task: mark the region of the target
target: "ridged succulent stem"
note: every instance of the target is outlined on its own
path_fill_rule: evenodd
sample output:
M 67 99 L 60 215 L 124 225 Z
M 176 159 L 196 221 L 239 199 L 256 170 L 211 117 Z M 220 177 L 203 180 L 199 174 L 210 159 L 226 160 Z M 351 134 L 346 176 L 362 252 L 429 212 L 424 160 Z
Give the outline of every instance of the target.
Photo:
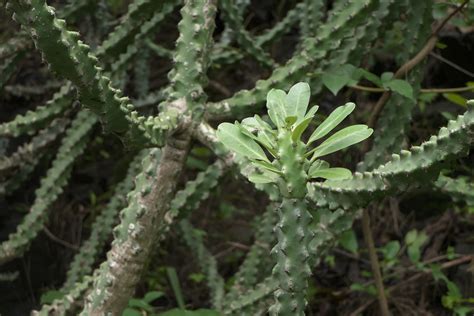
M 159 166 L 150 162 L 144 165 L 143 172 L 137 178 L 137 187 L 141 186 L 140 191 L 135 191 L 130 197 L 129 206 L 124 210 L 121 223 L 114 231 L 116 237 L 107 256 L 108 260 L 101 265 L 99 274 L 96 278 L 93 289 L 86 301 L 85 307 L 81 315 L 93 316 L 112 315 L 120 315 L 125 307 L 130 297 L 134 294 L 135 288 L 145 268 L 154 245 L 167 225 L 167 220 L 166 216 L 177 185 L 180 174 L 177 170 L 183 170 L 185 160 L 189 146 L 190 140 L 189 134 L 185 133 L 170 138 L 161 155 Z
M 304 146 L 300 141 L 294 142 L 288 129 L 280 129 L 278 137 L 278 159 L 282 166 L 284 181 L 280 185 L 280 192 L 284 197 L 278 210 L 279 220 L 276 226 L 277 244 L 272 251 L 276 258 L 276 264 L 272 273 L 274 278 L 278 281 L 279 285 L 274 294 L 275 302 L 269 309 L 270 315 L 287 316 L 304 315 L 307 302 L 305 297 L 311 270 L 309 264 L 309 244 L 314 234 L 309 229 L 309 225 L 312 220 L 305 200 L 307 176 L 303 167 Z

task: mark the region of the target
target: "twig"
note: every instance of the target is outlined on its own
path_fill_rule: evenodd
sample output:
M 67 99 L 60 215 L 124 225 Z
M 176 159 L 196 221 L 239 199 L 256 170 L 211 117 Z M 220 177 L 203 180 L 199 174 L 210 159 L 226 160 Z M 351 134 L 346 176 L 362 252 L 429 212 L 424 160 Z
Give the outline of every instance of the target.
M 472 78 L 474 78 L 474 73 L 470 72 L 462 67 L 447 59 L 433 52 L 430 52 L 430 56 L 431 56 L 445 63 L 455 69 L 467 75 Z
M 71 244 L 59 238 L 50 232 L 47 227 L 44 227 L 44 233 L 53 241 L 65 247 L 73 250 L 78 251 L 79 249 L 80 248 L 75 245 Z
M 364 237 L 366 242 L 369 254 L 372 271 L 374 278 L 375 283 L 377 290 L 378 299 L 381 311 L 381 316 L 389 316 L 390 314 L 384 288 L 382 276 L 380 271 L 380 267 L 372 234 L 370 226 L 370 218 L 367 207 L 363 211 L 363 216 L 362 220 Z
M 470 0 L 466 0 L 446 17 L 435 29 L 425 45 L 418 53 L 418 54 L 411 59 L 399 68 L 397 72 L 394 74 L 394 78 L 400 78 L 406 75 L 410 71 L 419 63 L 431 52 L 438 40 L 438 35 L 440 31 L 450 19 L 464 7 Z M 385 91 L 375 106 L 370 117 L 368 121 L 368 126 L 373 128 L 376 124 L 379 116 L 384 106 L 388 100 L 391 94 L 391 91 Z M 368 148 L 370 145 L 370 141 L 365 143 L 365 148 Z
M 358 261 L 362 262 L 366 264 L 370 264 L 370 261 L 367 260 L 358 256 L 340 249 L 336 248 L 333 251 L 338 254 L 352 259 Z
M 402 286 L 406 284 L 417 280 L 423 276 L 429 273 L 431 271 L 423 271 L 399 283 L 398 283 L 387 289 L 387 294 L 392 292 Z M 441 265 L 441 269 L 445 269 L 459 265 L 469 261 L 473 260 L 474 257 L 471 255 L 467 255 L 457 259 L 447 262 Z M 367 302 L 350 314 L 350 316 L 355 316 L 359 315 L 367 308 L 375 302 L 375 298 Z
M 467 87 L 445 88 L 428 88 L 420 89 L 421 94 L 422 93 L 448 93 L 465 92 L 474 90 L 474 86 L 465 86 Z M 382 88 L 375 87 L 371 87 L 359 85 L 351 85 L 350 88 L 361 91 L 376 93 L 383 93 L 389 90 Z

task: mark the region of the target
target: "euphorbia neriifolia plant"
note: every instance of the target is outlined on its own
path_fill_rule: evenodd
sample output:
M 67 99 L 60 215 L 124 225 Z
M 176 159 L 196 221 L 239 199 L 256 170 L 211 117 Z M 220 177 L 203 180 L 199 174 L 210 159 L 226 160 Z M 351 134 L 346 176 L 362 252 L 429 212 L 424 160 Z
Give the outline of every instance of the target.
M 303 136 L 318 110 L 318 105 L 308 109 L 311 89 L 307 83 L 297 83 L 286 94 L 283 90 L 273 89 L 267 94 L 267 107 L 269 122 L 257 115 L 245 119 L 240 122 L 219 124 L 217 135 L 220 141 L 231 150 L 249 159 L 256 168 L 249 176 L 250 181 L 256 183 L 272 183 L 278 186 L 282 201 L 278 209 L 279 221 L 275 230 L 279 241 L 272 251 L 276 258 L 276 264 L 273 270 L 273 276 L 279 281 L 279 287 L 275 294 L 275 302 L 269 312 L 274 315 L 303 315 L 306 304 L 305 295 L 308 284 L 307 280 L 311 273 L 309 262 L 309 244 L 313 237 L 309 227 L 312 217 L 308 211 L 308 207 L 305 197 L 307 193 L 307 183 L 316 179 L 340 180 L 352 177 L 351 170 L 339 167 L 331 167 L 328 162 L 321 158 L 364 140 L 372 134 L 373 130 L 364 125 L 353 125 L 342 129 L 327 137 L 355 108 L 355 103 L 348 103 L 335 109 L 307 138 Z

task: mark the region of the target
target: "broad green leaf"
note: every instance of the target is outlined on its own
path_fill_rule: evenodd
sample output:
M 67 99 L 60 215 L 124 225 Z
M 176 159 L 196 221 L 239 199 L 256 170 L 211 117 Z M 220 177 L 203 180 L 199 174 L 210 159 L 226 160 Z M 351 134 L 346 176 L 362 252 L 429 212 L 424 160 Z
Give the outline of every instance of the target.
M 293 141 L 296 142 L 300 140 L 301 136 L 306 129 L 313 118 L 313 116 L 303 119 L 292 131 L 292 136 L 291 136 Z
M 357 237 L 354 231 L 355 230 L 350 229 L 342 234 L 339 239 L 339 242 L 343 248 L 355 254 L 357 254 L 358 248 L 358 242 Z
M 250 137 L 243 134 L 238 126 L 230 123 L 221 123 L 218 128 L 217 132 L 217 136 L 220 142 L 222 142 L 227 148 L 236 152 L 246 157 L 253 159 L 268 160 L 262 148 L 253 140 Z
M 306 111 L 308 107 L 310 96 L 310 89 L 309 84 L 304 82 L 300 82 L 291 87 L 286 97 L 287 113 L 293 116 L 297 116 L 298 120 L 302 119 L 305 115 Z
M 362 141 L 369 137 L 374 131 L 365 125 L 354 125 L 345 128 L 337 132 L 326 140 L 320 145 L 313 150 L 314 154 L 311 160 L 313 160 L 317 158 L 340 150 Z
M 353 66 L 348 64 L 346 65 L 339 66 L 335 69 L 331 69 L 322 75 L 322 82 L 335 96 L 344 86 L 357 83 L 357 80 L 354 80 L 354 71 L 357 69 Z
M 312 178 L 323 178 L 329 180 L 339 180 L 348 179 L 352 177 L 352 174 L 350 170 L 343 168 L 328 168 L 326 169 L 320 169 L 315 171 L 309 175 Z
M 274 124 L 278 127 L 284 127 L 285 118 L 288 116 L 286 110 L 287 109 L 286 102 L 286 93 L 282 90 L 277 89 L 273 89 L 268 92 L 267 97 L 267 105 L 268 113 L 270 117 Z
M 414 100 L 413 89 L 412 87 L 407 81 L 398 79 L 394 79 L 383 83 L 383 86 L 395 92 L 412 100 Z
M 456 93 L 443 93 L 443 97 L 453 103 L 461 106 L 465 108 L 467 107 L 467 99 L 460 95 Z
M 310 175 L 321 169 L 326 169 L 330 168 L 330 167 L 329 163 L 323 160 L 317 160 L 313 162 L 310 167 L 308 173 Z
M 248 176 L 249 181 L 256 184 L 263 184 L 276 182 L 277 177 L 275 177 L 271 174 L 267 173 L 262 174 L 254 173 L 253 173 Z
M 348 103 L 343 106 L 340 106 L 333 111 L 316 129 L 310 137 L 308 141 L 308 145 L 317 140 L 325 136 L 333 129 L 343 121 L 355 108 L 355 103 Z

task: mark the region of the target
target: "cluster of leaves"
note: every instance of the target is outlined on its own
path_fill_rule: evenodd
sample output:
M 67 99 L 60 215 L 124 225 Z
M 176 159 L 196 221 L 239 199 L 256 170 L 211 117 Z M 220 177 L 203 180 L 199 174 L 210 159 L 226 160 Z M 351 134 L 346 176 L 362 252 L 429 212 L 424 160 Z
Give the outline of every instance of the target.
M 350 170 L 338 167 L 330 167 L 328 162 L 319 158 L 343 149 L 366 139 L 372 134 L 373 130 L 362 124 L 346 127 L 338 131 L 323 141 L 318 146 L 314 146 L 315 141 L 320 141 L 325 137 L 347 117 L 355 108 L 355 104 L 351 103 L 338 107 L 314 130 L 305 142 L 302 138 L 303 134 L 311 124 L 319 107 L 315 105 L 308 110 L 310 95 L 310 86 L 306 83 L 298 83 L 291 88 L 287 95 L 283 90 L 273 89 L 268 93 L 266 103 L 268 114 L 273 126 L 258 115 L 244 119 L 240 122 L 219 124 L 217 135 L 220 141 L 230 149 L 247 158 L 258 168 L 258 172 L 249 175 L 249 180 L 254 183 L 277 183 L 281 180 L 282 166 L 278 159 L 282 154 L 278 145 L 278 137 L 282 130 L 287 130 L 291 132 L 291 138 L 293 142 L 302 144 L 305 148 L 303 158 L 304 173 L 308 175 L 308 180 L 319 178 L 333 180 L 340 180 L 349 178 L 353 175 Z M 265 151 L 269 154 L 269 159 Z

